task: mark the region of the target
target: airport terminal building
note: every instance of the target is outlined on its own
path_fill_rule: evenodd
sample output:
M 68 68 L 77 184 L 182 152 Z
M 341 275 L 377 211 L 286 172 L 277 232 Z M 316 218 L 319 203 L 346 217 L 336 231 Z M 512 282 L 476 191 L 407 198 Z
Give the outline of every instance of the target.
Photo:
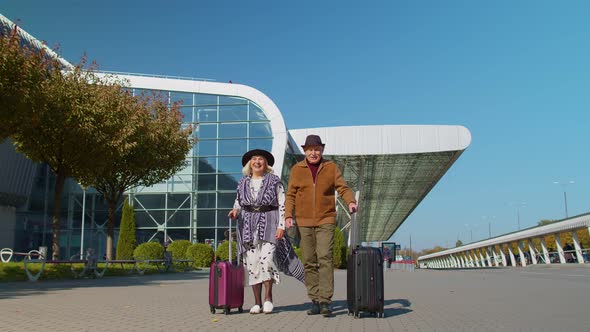
M 286 184 L 291 166 L 304 158 L 301 146 L 308 134 L 319 134 L 326 144 L 325 157 L 337 163 L 350 187 L 357 192 L 362 241 L 385 241 L 392 235 L 469 145 L 471 140 L 470 132 L 462 126 L 446 125 L 390 125 L 289 129 L 285 123 L 281 111 L 269 97 L 254 88 L 245 85 L 184 78 L 118 73 L 119 77 L 126 79 L 134 93 L 157 91 L 167 96 L 171 102 L 182 100 L 183 121 L 193 126 L 197 142 L 188 154 L 186 167 L 168 180 L 150 187 L 137 187 L 126 194 L 134 208 L 138 242 L 186 239 L 195 242 L 207 242 L 215 245 L 221 241 L 228 226 L 227 215 L 235 200 L 237 183 L 241 176 L 241 156 L 248 150 L 258 148 L 271 151 L 275 157 L 275 172 Z M 0 147 L 0 246 L 26 251 L 43 245 L 50 247 L 53 201 L 54 177 L 46 165 L 33 163 L 14 150 L 8 139 Z M 102 197 L 91 188 L 85 191 L 73 180 L 68 180 L 61 200 L 61 222 L 60 249 L 62 256 L 68 257 L 80 251 L 83 219 L 84 223 L 84 247 L 93 247 L 100 253 L 105 251 L 108 207 Z M 347 230 L 350 218 L 339 202 L 338 225 Z M 0 23 L 5 26 L 13 24 L 0 14 Z M 119 205 L 115 234 L 115 244 L 122 201 Z M 44 46 L 32 40 L 33 45 Z M 21 30 L 28 38 L 32 37 Z

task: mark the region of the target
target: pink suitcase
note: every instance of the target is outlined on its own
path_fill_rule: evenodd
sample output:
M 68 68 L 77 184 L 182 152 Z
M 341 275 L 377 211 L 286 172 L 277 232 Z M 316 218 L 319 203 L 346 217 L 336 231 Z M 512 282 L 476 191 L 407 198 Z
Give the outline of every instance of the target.
M 244 291 L 244 269 L 240 262 L 239 254 L 236 264 L 232 263 L 232 236 L 230 235 L 229 246 L 229 261 L 215 261 L 211 264 L 209 280 L 209 301 L 211 313 L 215 313 L 217 309 L 223 309 L 224 314 L 229 314 L 232 308 L 238 308 L 239 313 L 243 313 Z M 231 218 L 230 220 L 230 234 L 231 234 Z

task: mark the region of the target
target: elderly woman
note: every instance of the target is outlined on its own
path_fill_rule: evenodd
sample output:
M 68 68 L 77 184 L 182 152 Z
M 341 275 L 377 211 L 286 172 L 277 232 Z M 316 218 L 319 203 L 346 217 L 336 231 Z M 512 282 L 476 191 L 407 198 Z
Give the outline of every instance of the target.
M 273 309 L 272 285 L 280 282 L 279 271 L 303 281 L 303 267 L 301 262 L 294 253 L 290 243 L 285 236 L 284 201 L 285 203 L 284 189 L 279 177 L 274 175 L 271 166 L 275 164 L 273 154 L 265 150 L 256 149 L 247 152 L 242 156 L 243 173 L 244 177 L 238 182 L 237 195 L 233 208 L 229 213 L 229 217 L 235 219 L 239 216 L 238 225 L 238 251 L 242 254 L 248 272 L 249 282 L 253 289 L 255 304 L 250 310 L 250 314 L 271 313 Z M 264 303 L 262 303 L 262 287 L 263 283 L 265 287 Z

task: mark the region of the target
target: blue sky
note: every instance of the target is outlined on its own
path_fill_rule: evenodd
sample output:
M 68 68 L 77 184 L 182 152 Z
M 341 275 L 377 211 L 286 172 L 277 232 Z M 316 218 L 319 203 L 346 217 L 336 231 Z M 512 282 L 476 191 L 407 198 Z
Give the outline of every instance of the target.
M 517 202 L 527 202 L 520 210 L 521 228 L 530 227 L 542 219 L 559 219 L 564 217 L 563 187 L 553 181 L 576 181 L 566 187 L 569 216 L 590 212 L 589 132 L 590 74 L 590 3 L 583 1 L 386 1 L 353 2 L 333 1 L 299 1 L 286 4 L 275 1 L 61 1 L 5 0 L 0 3 L 0 13 L 21 25 L 29 33 L 53 46 L 59 44 L 61 54 L 74 64 L 85 52 L 105 70 L 207 78 L 249 85 L 268 95 L 282 112 L 289 129 L 330 126 L 393 124 L 445 124 L 466 126 L 472 134 L 472 144 L 394 235 L 392 239 L 407 247 L 411 233 L 413 249 L 431 248 L 436 245 L 453 246 L 458 237 L 464 242 L 486 238 L 490 220 L 493 236 L 517 229 Z

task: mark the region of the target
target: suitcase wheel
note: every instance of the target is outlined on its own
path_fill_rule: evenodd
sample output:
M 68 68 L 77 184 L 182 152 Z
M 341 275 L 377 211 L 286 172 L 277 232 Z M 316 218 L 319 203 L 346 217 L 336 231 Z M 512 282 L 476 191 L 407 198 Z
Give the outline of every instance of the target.
M 240 306 L 238 309 L 238 311 L 239 313 L 243 313 L 243 307 Z
M 226 307 L 222 310 L 224 310 L 224 314 L 227 315 L 231 314 L 230 313 L 230 308 L 228 307 Z
M 359 319 L 361 316 L 361 312 L 359 311 L 353 313 L 355 319 Z
M 210 310 L 212 314 L 215 314 L 216 311 L 214 306 L 210 305 Z

